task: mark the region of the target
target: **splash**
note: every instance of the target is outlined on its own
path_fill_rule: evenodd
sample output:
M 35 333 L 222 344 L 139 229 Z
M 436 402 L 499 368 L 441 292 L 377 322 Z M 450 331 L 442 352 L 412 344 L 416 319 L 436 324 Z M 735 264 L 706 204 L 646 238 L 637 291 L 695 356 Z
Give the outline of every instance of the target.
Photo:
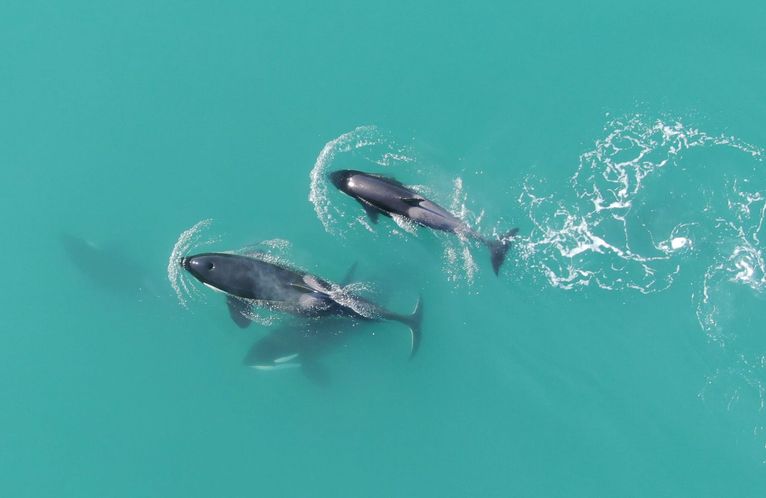
M 361 297 L 362 293 L 369 292 L 372 288 L 369 284 L 362 282 L 357 282 L 342 286 L 335 283 L 323 280 L 306 273 L 303 277 L 305 282 L 315 288 L 321 289 L 325 293 L 335 302 L 352 310 L 362 317 L 370 319 L 377 319 L 382 316 L 381 309 L 369 301 Z M 283 301 L 271 301 L 233 297 L 243 304 L 241 313 L 250 320 L 264 326 L 270 326 L 281 321 L 287 315 L 291 314 L 312 317 L 312 313 L 306 313 L 306 309 L 296 304 Z M 250 255 L 252 257 L 302 272 L 303 271 L 291 265 L 285 265 L 280 261 L 261 255 Z M 318 315 L 330 306 L 325 300 L 317 300 L 313 309 Z
M 173 248 L 168 262 L 167 271 L 168 279 L 177 296 L 179 302 L 184 308 L 188 307 L 188 302 L 189 298 L 192 294 L 194 287 L 188 284 L 185 278 L 185 272 L 183 272 L 180 263 L 181 259 L 194 247 L 197 247 L 204 232 L 212 223 L 211 218 L 200 221 L 190 228 L 182 232 L 179 236 L 176 243 Z M 207 241 L 208 244 L 214 241 Z
M 376 319 L 381 318 L 381 309 L 368 300 L 361 298 L 362 294 L 371 292 L 373 289 L 369 283 L 363 282 L 357 282 L 342 286 L 331 284 L 331 288 L 328 293 L 332 299 L 344 306 L 348 307 L 361 316 L 370 319 Z
M 533 231 L 519 243 L 523 262 L 551 286 L 567 290 L 595 287 L 609 291 L 633 290 L 646 294 L 668 290 L 683 270 L 692 282 L 692 308 L 702 331 L 719 354 L 720 366 L 710 375 L 698 396 L 703 399 L 721 396 L 729 410 L 746 399 L 753 401 L 759 414 L 766 412 L 766 356 L 757 333 L 738 318 L 741 298 L 760 297 L 766 289 L 766 259 L 761 241 L 766 213 L 766 177 L 762 168 L 763 150 L 731 136 L 710 134 L 677 120 L 652 119 L 637 115 L 608 121 L 603 138 L 596 140 L 593 148 L 579 156 L 579 164 L 564 190 L 549 192 L 545 180 L 528 177 L 517 200 L 532 221 Z
M 655 189 L 660 175 L 665 169 L 678 167 L 684 153 L 693 149 L 727 148 L 742 152 L 759 160 L 763 152 L 758 148 L 730 136 L 715 136 L 685 125 L 680 121 L 646 120 L 642 115 L 610 120 L 604 128 L 605 137 L 595 141 L 594 148 L 580 155 L 577 170 L 569 181 L 573 196 L 541 193 L 545 186 L 544 180 L 527 177 L 518 201 L 527 212 L 534 228 L 531 234 L 519 242 L 521 255 L 528 265 L 538 270 L 552 286 L 570 290 L 594 285 L 606 290 L 633 289 L 646 294 L 665 290 L 671 286 L 684 258 L 694 251 L 700 221 L 692 219 L 680 220 L 671 228 L 652 227 L 652 214 L 647 207 L 652 204 L 652 195 L 667 196 L 670 192 L 650 192 L 646 188 L 649 181 Z
M 471 251 L 472 241 L 464 234 L 456 234 L 456 237 L 444 237 L 444 267 L 450 281 L 457 284 L 464 283 L 470 286 L 474 284 L 478 268 Z M 478 226 L 483 216 L 483 212 L 476 216 L 467 208 L 468 198 L 461 176 L 453 179 L 453 189 L 449 209 L 454 215 L 463 220 L 473 220 L 472 226 Z
M 728 194 L 726 198 L 725 213 L 718 213 L 715 220 L 717 242 L 711 250 L 715 251 L 714 263 L 707 268 L 703 280 L 702 290 L 696 300 L 696 312 L 699 323 L 710 339 L 723 345 L 736 337 L 727 328 L 723 321 L 731 306 L 726 302 L 732 300 L 731 295 L 737 288 L 743 286 L 750 289 L 757 295 L 763 294 L 766 289 L 766 263 L 760 238 L 766 216 L 766 183 L 762 179 L 759 192 L 743 190 L 741 181 L 735 179 L 724 191 Z M 745 182 L 754 188 L 753 181 Z

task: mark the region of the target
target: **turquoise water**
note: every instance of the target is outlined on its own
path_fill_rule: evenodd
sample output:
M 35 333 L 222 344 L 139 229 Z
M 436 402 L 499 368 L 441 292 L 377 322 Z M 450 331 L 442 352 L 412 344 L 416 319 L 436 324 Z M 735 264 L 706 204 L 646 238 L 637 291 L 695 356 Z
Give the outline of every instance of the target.
M 766 340 L 763 331 L 766 264 L 764 259 L 766 70 L 763 2 L 643 2 L 632 4 L 390 2 L 364 5 L 357 2 L 10 2 L 0 5 L 0 142 L 3 276 L 0 345 L 0 495 L 17 497 L 266 496 L 575 496 L 760 497 L 766 492 Z M 231 322 L 221 296 L 176 274 L 172 251 L 235 250 L 251 245 L 267 246 L 281 258 L 331 280 L 340 280 L 351 264 L 379 302 L 403 313 L 422 295 L 425 309 L 423 344 L 410 362 L 405 330 L 395 323 L 364 327 L 321 359 L 329 381 L 321 386 L 294 369 L 262 373 L 241 363 L 252 344 L 283 323 L 267 315 L 245 332 Z M 521 233 L 499 277 L 493 276 L 485 248 L 388 220 L 371 227 L 356 204 L 324 182 L 324 172 L 350 167 L 393 175 L 450 208 L 486 235 L 518 226 Z

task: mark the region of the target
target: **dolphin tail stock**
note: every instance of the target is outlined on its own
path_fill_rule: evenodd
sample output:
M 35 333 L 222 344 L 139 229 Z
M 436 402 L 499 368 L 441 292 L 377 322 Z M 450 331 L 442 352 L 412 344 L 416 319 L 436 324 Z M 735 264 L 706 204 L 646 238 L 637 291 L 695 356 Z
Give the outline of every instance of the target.
M 511 244 L 512 239 L 516 236 L 519 228 L 514 228 L 503 235 L 496 240 L 484 239 L 484 242 L 490 250 L 491 256 L 491 260 L 494 273 L 498 276 L 499 270 L 504 261 Z
M 409 327 L 411 334 L 411 345 L 410 358 L 414 357 L 420 345 L 422 335 L 421 331 L 422 317 L 423 312 L 422 305 L 422 298 L 419 297 L 414 310 L 410 315 L 396 315 L 391 317 Z

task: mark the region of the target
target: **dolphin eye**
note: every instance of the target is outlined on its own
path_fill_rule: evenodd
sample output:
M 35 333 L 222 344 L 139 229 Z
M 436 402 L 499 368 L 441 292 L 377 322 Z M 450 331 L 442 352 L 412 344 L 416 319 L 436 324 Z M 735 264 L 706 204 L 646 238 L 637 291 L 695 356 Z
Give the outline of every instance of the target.
M 209 262 L 208 265 L 208 270 L 212 271 L 213 270 L 215 269 L 215 264 L 213 262 Z

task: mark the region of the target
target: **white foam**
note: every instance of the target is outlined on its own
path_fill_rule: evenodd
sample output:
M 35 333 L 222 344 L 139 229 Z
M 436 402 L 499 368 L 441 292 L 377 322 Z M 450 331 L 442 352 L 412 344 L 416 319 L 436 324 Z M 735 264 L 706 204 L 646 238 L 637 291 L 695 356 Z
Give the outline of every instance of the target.
M 675 166 L 684 152 L 692 148 L 727 147 L 746 152 L 753 157 L 760 158 L 762 153 L 760 149 L 729 136 L 714 136 L 684 125 L 680 120 L 647 120 L 644 116 L 636 115 L 609 121 L 605 127 L 605 136 L 595 141 L 594 148 L 581 155 L 577 169 L 569 182 L 575 197 L 566 194 L 540 194 L 545 182 L 529 176 L 518 200 L 527 211 L 535 229 L 526 239 L 520 237 L 516 243 L 522 256 L 530 266 L 541 271 L 551 285 L 567 289 L 596 285 L 606 290 L 634 289 L 644 293 L 657 292 L 670 286 L 681 268 L 675 258 L 685 256 L 694 247 L 693 229 L 698 223 L 689 220 L 681 221 L 667 234 L 648 233 L 657 251 L 634 250 L 632 240 L 644 238 L 648 228 L 637 223 L 632 214 L 636 200 L 643 195 L 646 179 L 663 169 Z
M 463 232 L 454 235 L 442 236 L 444 246 L 443 259 L 448 278 L 451 282 L 472 286 L 475 282 L 479 267 L 472 252 L 474 244 Z M 457 177 L 452 180 L 453 189 L 448 209 L 450 213 L 474 227 L 478 227 L 484 215 L 484 210 L 476 216 L 468 209 L 468 195 L 464 186 L 463 177 Z
M 192 288 L 187 284 L 184 277 L 185 273 L 179 264 L 181 260 L 195 244 L 197 244 L 202 233 L 212 222 L 211 218 L 200 221 L 190 228 L 182 232 L 179 236 L 171 252 L 168 263 L 167 271 L 168 279 L 178 298 L 179 303 L 183 306 L 187 308 L 187 300 Z
M 757 400 L 759 412 L 766 409 L 766 351 L 752 352 L 752 346 L 740 347 L 742 336 L 761 332 L 733 326 L 740 308 L 737 297 L 743 286 L 758 295 L 766 291 L 766 260 L 761 242 L 766 210 L 766 178 L 762 166 L 763 150 L 731 136 L 709 134 L 675 119 L 649 119 L 639 114 L 607 122 L 603 138 L 596 140 L 592 149 L 581 155 L 574 175 L 569 180 L 569 190 L 547 192 L 547 179 L 527 178 L 519 198 L 534 227 L 530 234 L 515 241 L 523 262 L 551 285 L 568 291 L 594 286 L 607 291 L 635 290 L 642 293 L 660 292 L 670 287 L 690 259 L 693 263 L 685 273 L 693 284 L 691 297 L 699 326 L 711 343 L 720 347 L 723 360 L 700 393 L 700 398 L 712 397 L 712 391 L 722 388 L 728 409 L 747 398 Z M 704 170 L 705 161 L 683 162 L 684 154 L 691 149 L 717 151 L 707 156 L 715 168 L 723 150 L 735 151 L 733 160 L 714 170 Z M 668 175 L 675 180 L 694 174 L 687 191 L 671 192 L 663 181 Z M 685 216 L 677 220 L 651 220 L 656 214 L 645 206 L 665 209 L 666 216 Z M 684 210 L 675 210 L 676 194 L 684 198 Z
M 670 240 L 670 245 L 673 250 L 677 250 L 687 246 L 691 244 L 690 240 L 684 237 L 675 237 Z

